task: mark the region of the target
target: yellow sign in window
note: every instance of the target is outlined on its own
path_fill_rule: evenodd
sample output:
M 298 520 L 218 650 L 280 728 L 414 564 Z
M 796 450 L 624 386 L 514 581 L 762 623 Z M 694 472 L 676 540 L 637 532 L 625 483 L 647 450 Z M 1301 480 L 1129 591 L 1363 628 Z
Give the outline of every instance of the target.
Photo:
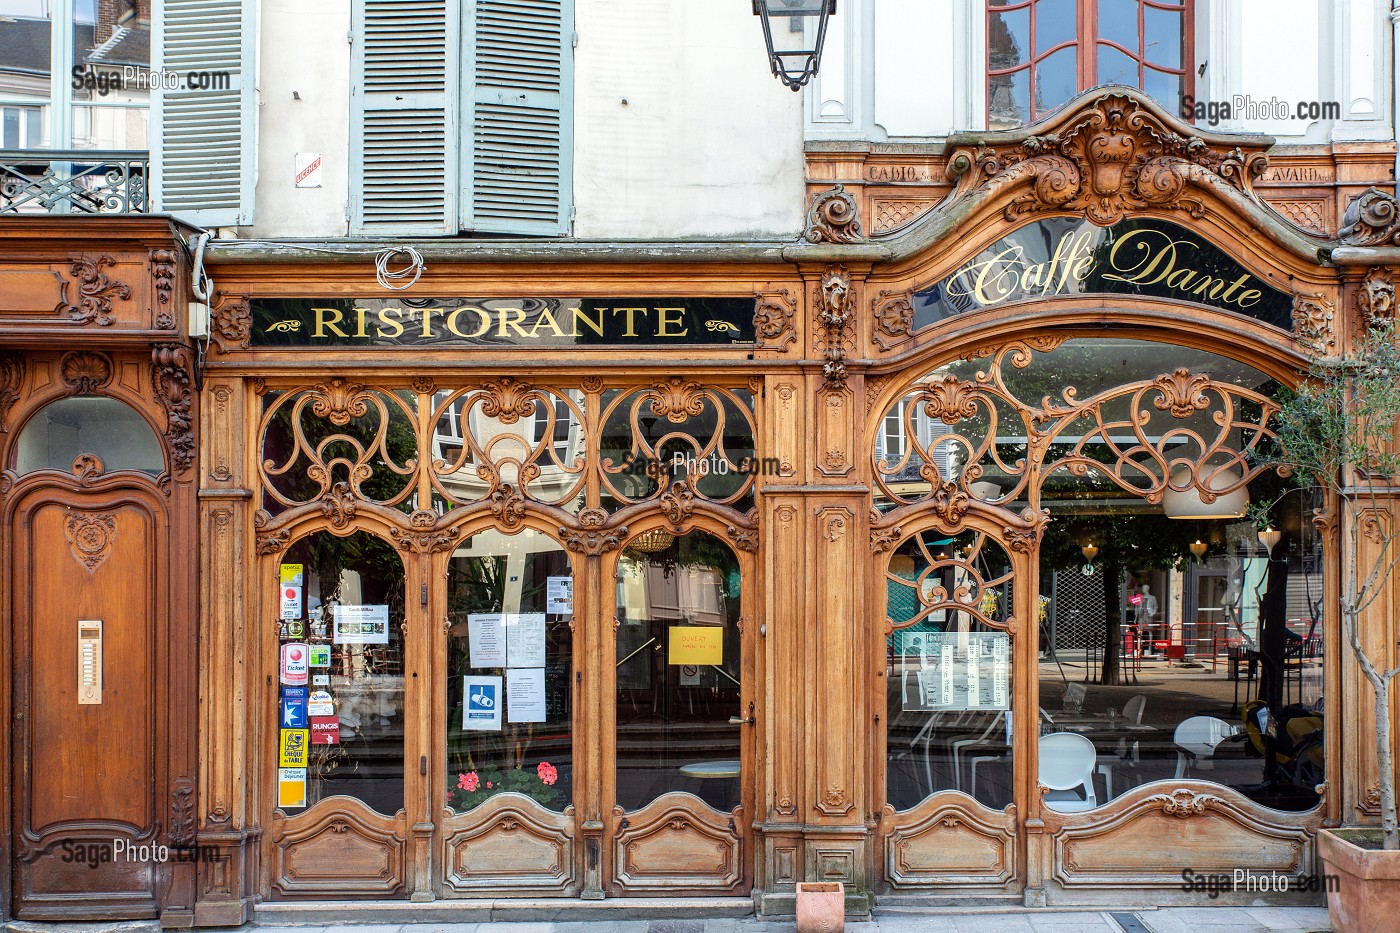
M 302 768 L 288 769 L 279 769 L 279 807 L 306 807 L 306 769 Z
M 668 664 L 673 665 L 721 665 L 723 661 L 723 642 L 724 628 L 717 626 L 670 626 L 669 631 Z
M 281 737 L 279 763 L 279 768 L 306 768 L 308 761 L 309 729 L 283 729 L 279 731 Z

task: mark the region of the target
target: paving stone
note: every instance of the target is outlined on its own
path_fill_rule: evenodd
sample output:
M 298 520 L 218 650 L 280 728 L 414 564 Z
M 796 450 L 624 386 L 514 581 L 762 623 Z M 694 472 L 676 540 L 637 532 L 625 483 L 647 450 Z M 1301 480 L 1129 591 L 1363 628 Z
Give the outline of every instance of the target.
M 1247 908 L 1250 916 L 1270 930 L 1291 933 L 1295 931 L 1326 931 L 1330 926 L 1326 907 L 1286 908 Z
M 1057 912 L 1032 912 L 1028 914 L 1032 929 L 1038 933 L 1068 933 L 1071 929 L 1083 933 L 1121 933 L 1121 928 L 1102 912 Z
M 661 919 L 652 921 L 648 924 L 647 933 L 705 933 L 706 922 L 702 920 Z

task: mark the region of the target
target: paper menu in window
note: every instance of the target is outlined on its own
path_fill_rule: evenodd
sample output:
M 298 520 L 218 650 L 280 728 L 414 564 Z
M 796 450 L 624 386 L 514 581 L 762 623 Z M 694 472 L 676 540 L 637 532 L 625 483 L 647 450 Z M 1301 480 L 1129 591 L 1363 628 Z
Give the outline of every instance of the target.
M 505 617 L 506 650 L 508 666 L 512 668 L 543 668 L 546 662 L 545 621 L 545 613 L 507 613 Z
M 507 701 L 507 720 L 513 723 L 546 722 L 545 681 L 543 668 L 511 668 L 508 672 L 506 685 Z
M 468 617 L 468 625 L 470 666 L 474 668 L 498 668 L 506 666 L 506 642 L 503 615 L 498 613 L 470 613 Z
M 551 614 L 572 614 L 572 578 L 568 576 L 548 576 L 547 580 L 546 595 L 546 613 Z

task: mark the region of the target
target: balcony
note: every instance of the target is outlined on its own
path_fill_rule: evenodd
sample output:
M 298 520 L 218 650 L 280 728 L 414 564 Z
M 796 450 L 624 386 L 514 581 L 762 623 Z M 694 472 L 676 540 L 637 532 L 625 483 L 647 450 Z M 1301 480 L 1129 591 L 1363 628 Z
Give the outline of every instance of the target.
M 132 150 L 0 150 L 0 215 L 66 214 L 71 215 L 104 214 L 139 214 L 148 212 L 149 152 Z

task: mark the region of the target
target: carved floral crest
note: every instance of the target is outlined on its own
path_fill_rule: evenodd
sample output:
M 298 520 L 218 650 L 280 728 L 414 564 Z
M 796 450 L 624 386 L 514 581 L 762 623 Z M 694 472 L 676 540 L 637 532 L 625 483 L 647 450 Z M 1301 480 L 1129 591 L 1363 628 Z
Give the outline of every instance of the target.
M 345 426 L 351 419 L 365 416 L 368 410 L 366 389 L 363 385 L 352 382 L 337 376 L 326 383 L 316 385 L 317 396 L 312 405 L 313 413 L 318 417 L 327 419 L 336 426 Z
M 1160 805 L 1163 813 L 1177 818 L 1184 819 L 1204 814 L 1207 810 L 1224 802 L 1221 798 L 1213 795 L 1198 793 L 1188 788 L 1178 788 L 1167 794 L 1157 794 L 1144 801 L 1150 805 Z
M 58 314 L 66 314 L 74 321 L 80 324 L 96 323 L 100 326 L 109 326 L 115 322 L 111 315 L 113 299 L 128 300 L 131 293 L 130 287 L 111 278 L 101 270 L 115 266 L 115 260 L 109 256 L 103 256 L 96 259 L 80 258 L 73 260 L 70 266 L 70 273 L 75 281 L 62 280 L 60 287 L 60 301 L 55 310 Z M 73 301 L 69 301 L 69 285 L 75 286 L 77 294 Z
M 1041 125 L 1043 131 L 1016 142 L 995 145 L 984 142 L 955 150 L 949 162 L 948 175 L 960 181 L 959 195 L 986 184 L 989 188 L 1029 186 L 1031 190 L 1015 198 L 1003 212 L 1009 221 L 1040 211 L 1082 212 L 1089 221 L 1105 227 L 1117 222 L 1129 211 L 1153 208 L 1182 210 L 1197 218 L 1204 212 L 1204 204 L 1188 195 L 1188 182 L 1199 187 L 1226 185 L 1254 199 L 1252 184 L 1268 167 L 1262 150 L 1229 149 L 1183 132 L 1190 129 L 1183 124 L 1174 126 L 1137 98 L 1123 94 L 1105 94 Z
M 1192 374 L 1188 368 L 1178 368 L 1172 374 L 1158 376 L 1152 385 L 1160 392 L 1153 405 L 1160 411 L 1169 411 L 1173 417 L 1185 419 L 1210 407 L 1211 402 L 1204 392 L 1211 385 L 1211 377 L 1205 374 Z
M 1395 294 L 1395 284 L 1390 270 L 1384 267 L 1372 267 L 1362 282 L 1361 290 L 1358 296 L 1358 306 L 1364 320 L 1373 326 L 1384 322 L 1392 316 L 1394 310 Z
M 911 295 L 907 292 L 893 292 L 882 290 L 875 305 L 873 325 L 873 339 L 882 350 L 887 350 L 907 340 L 913 334 L 914 312 Z
M 843 185 L 838 184 L 832 188 L 816 194 L 808 211 L 807 224 L 803 236 L 809 243 L 850 243 L 858 241 L 863 235 L 858 216 L 858 206 L 853 196 L 846 192 Z
M 1294 301 L 1292 316 L 1295 337 L 1302 347 L 1317 354 L 1326 354 L 1335 343 L 1332 333 L 1333 311 L 1329 302 L 1323 296 L 1297 296 Z
M 956 425 L 963 419 L 975 417 L 977 413 L 978 397 L 976 384 L 959 380 L 956 376 L 948 375 L 938 382 L 931 383 L 924 388 L 925 397 L 924 412 L 929 418 L 938 420 L 947 425 Z
M 509 377 L 505 377 L 498 381 L 485 383 L 484 388 L 487 393 L 481 404 L 481 414 L 491 418 L 498 418 L 503 424 L 515 424 L 520 418 L 533 415 L 535 408 L 535 401 L 531 394 L 533 389 L 530 385 Z
M 60 362 L 60 374 L 63 381 L 70 391 L 78 395 L 89 395 L 94 394 L 109 382 L 112 376 L 112 361 L 106 354 L 87 351 L 77 351 L 65 355 Z
M 1367 246 L 1400 245 L 1400 207 L 1392 193 L 1372 186 L 1349 203 L 1342 219 L 1342 228 L 1338 233 L 1338 240 L 1345 245 Z
M 65 521 L 64 532 L 74 558 L 92 575 L 110 554 L 117 531 L 116 519 L 112 514 L 98 513 L 70 512 Z
M 673 423 L 682 423 L 688 418 L 697 417 L 703 412 L 705 403 L 704 391 L 698 383 L 685 380 L 679 376 L 672 376 L 667 381 L 655 383 L 648 394 L 651 400 L 650 407 L 652 413 Z
M 791 292 L 784 289 L 770 294 L 761 294 L 756 297 L 754 322 L 756 336 L 764 347 L 785 352 L 788 345 L 797 340 L 794 321 L 795 309 Z

